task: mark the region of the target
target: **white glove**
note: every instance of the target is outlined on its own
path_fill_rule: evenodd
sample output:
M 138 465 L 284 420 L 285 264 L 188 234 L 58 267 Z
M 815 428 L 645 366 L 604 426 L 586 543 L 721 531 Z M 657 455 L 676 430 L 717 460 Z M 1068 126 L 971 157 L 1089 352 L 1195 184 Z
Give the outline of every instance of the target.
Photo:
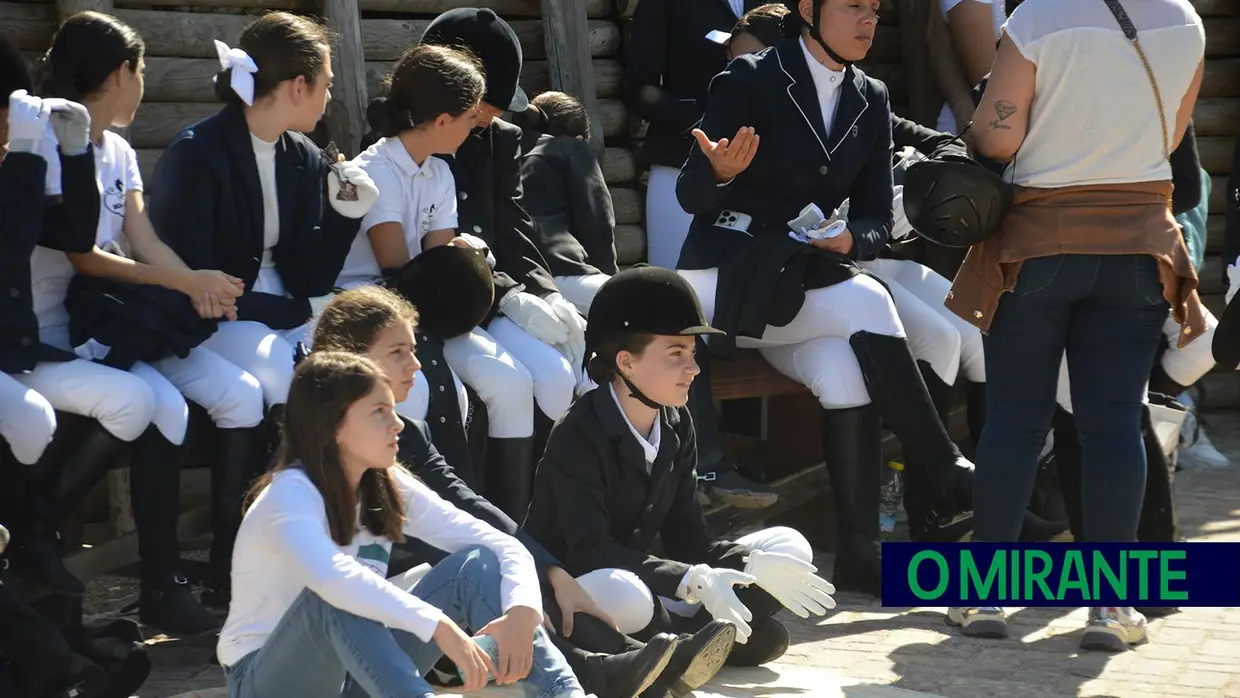
M 1228 305 L 1240 288 L 1240 259 L 1238 259 L 1227 267 L 1227 274 L 1229 282 L 1229 288 L 1225 295 L 1225 299 Z
M 804 619 L 811 615 L 822 616 L 837 605 L 831 595 L 835 593 L 834 585 L 814 574 L 818 570 L 813 565 L 786 554 L 754 550 L 746 558 L 746 573 L 756 578 L 756 583 L 789 610 Z
M 333 208 L 341 215 L 348 218 L 357 219 L 363 218 L 379 197 L 379 190 L 370 176 L 356 162 L 348 161 L 329 168 L 327 175 L 329 201 Z M 351 186 L 346 187 L 342 199 L 342 188 L 341 177 Z
M 584 358 L 586 321 L 578 311 L 576 307 L 559 293 L 553 293 L 543 299 L 549 304 L 556 315 L 568 330 L 568 337 L 560 346 L 560 350 L 572 366 L 575 376 L 580 376 L 581 368 Z
M 510 290 L 499 302 L 499 311 L 526 332 L 547 344 L 554 345 L 565 343 L 569 336 L 569 330 L 559 318 L 551 306 L 542 299 L 518 289 Z
M 50 106 L 44 100 L 30 95 L 24 90 L 18 90 L 9 95 L 8 103 L 8 125 L 9 149 L 14 152 L 38 153 L 39 142 L 43 139 L 51 111 Z
M 713 568 L 707 565 L 695 565 L 690 569 L 686 579 L 687 595 L 686 602 L 700 602 L 715 619 L 729 622 L 737 627 L 737 643 L 745 644 L 752 633 L 752 629 L 748 624 L 752 619 L 752 612 L 739 600 L 733 588 L 736 585 L 747 586 L 757 581 L 754 576 L 730 569 Z
M 44 104 L 49 106 L 51 111 L 50 122 L 61 152 L 68 156 L 80 155 L 87 151 L 91 121 L 89 112 L 84 105 L 64 99 L 54 98 L 44 100 Z
M 891 240 L 901 240 L 910 236 L 913 232 L 913 226 L 909 221 L 904 207 L 903 198 L 903 185 L 896 185 L 893 189 L 893 222 L 891 236 Z

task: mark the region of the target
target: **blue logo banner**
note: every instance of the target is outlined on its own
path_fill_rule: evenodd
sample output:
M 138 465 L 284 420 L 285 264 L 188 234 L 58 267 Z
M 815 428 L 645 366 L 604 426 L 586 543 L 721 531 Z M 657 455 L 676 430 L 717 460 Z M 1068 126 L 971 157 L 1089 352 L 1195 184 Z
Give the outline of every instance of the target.
M 1036 544 L 952 543 L 932 544 L 895 542 L 882 544 L 883 605 L 895 607 L 932 606 L 1120 606 L 1240 607 L 1240 543 L 1167 543 L 1101 544 L 1045 543 Z

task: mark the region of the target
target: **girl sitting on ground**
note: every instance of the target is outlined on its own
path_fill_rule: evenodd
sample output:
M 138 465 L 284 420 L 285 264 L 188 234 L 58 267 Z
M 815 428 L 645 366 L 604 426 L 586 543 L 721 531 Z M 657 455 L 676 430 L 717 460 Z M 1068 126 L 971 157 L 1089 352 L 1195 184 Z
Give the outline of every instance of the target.
M 545 631 L 535 561 L 519 542 L 449 505 L 403 468 L 396 467 L 402 425 L 391 386 L 380 367 L 365 357 L 335 352 L 318 352 L 297 366 L 289 391 L 282 452 L 277 466 L 254 485 L 238 537 L 232 576 L 232 605 L 217 647 L 231 695 L 240 698 L 276 695 L 331 698 L 362 693 L 377 698 L 433 698 L 435 692 L 423 677 L 444 654 L 461 670 L 467 692 L 481 689 L 492 674 L 501 685 L 525 680 L 528 694 L 556 698 L 585 698 L 586 694 Z M 413 536 L 450 554 L 407 591 L 385 579 L 392 544 Z M 498 647 L 493 658 L 462 628 L 491 637 Z

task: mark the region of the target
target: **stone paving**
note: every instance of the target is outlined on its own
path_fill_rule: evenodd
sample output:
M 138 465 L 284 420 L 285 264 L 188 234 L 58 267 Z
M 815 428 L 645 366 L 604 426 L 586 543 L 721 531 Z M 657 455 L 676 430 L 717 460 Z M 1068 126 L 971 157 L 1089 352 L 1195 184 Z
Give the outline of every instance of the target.
M 966 639 L 945 625 L 941 610 L 883 608 L 868 598 L 841 595 L 835 614 L 816 623 L 788 616 L 795 644 L 777 665 L 746 671 L 729 670 L 697 698 L 836 698 L 908 698 L 927 695 L 948 698 L 1047 698 L 1069 696 L 1240 698 L 1240 609 L 1191 609 L 1150 623 L 1150 644 L 1119 655 L 1080 652 L 1077 644 L 1086 616 L 1085 609 L 1012 609 L 1012 638 L 1004 641 Z M 1225 469 L 1186 471 L 1177 475 L 1177 497 L 1184 534 L 1193 540 L 1240 540 L 1240 466 Z M 158 698 L 223 685 L 220 669 L 206 665 L 214 639 L 173 640 L 161 637 L 153 640 L 152 655 L 157 669 L 139 695 L 143 698 Z M 1210 414 L 1208 429 L 1217 446 L 1240 465 L 1240 413 Z M 496 698 L 519 694 L 491 689 L 480 695 Z M 819 567 L 830 570 L 829 556 L 824 556 Z

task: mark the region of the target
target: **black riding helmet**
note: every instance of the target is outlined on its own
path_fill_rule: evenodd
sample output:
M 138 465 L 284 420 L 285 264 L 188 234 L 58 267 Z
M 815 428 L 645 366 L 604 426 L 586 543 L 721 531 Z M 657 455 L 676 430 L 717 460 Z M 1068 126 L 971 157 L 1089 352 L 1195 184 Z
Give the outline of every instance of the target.
M 966 158 L 941 158 L 936 156 L 910 165 L 903 177 L 903 204 L 908 221 L 918 235 L 936 244 L 957 248 L 967 248 L 984 240 L 996 232 L 1012 203 L 1013 189 L 1001 176 Z
M 529 108 L 528 97 L 519 84 L 523 58 L 521 46 L 515 31 L 491 9 L 467 8 L 452 9 L 436 17 L 427 28 L 419 43 L 464 49 L 480 60 L 483 66 L 486 78 L 486 92 L 482 100 L 491 106 L 511 112 L 523 112 Z
M 674 271 L 642 264 L 620 272 L 604 283 L 591 303 L 585 338 L 587 365 L 591 356 L 618 333 L 629 332 L 665 336 L 687 336 L 725 334 L 707 322 L 700 303 L 691 285 Z M 656 409 L 662 406 L 648 398 L 621 374 L 632 395 L 646 405 Z
M 386 285 L 405 297 L 418 310 L 420 330 L 444 340 L 467 334 L 486 318 L 494 302 L 494 283 L 492 273 L 483 251 L 472 248 L 443 245 L 424 250 L 392 276 Z

